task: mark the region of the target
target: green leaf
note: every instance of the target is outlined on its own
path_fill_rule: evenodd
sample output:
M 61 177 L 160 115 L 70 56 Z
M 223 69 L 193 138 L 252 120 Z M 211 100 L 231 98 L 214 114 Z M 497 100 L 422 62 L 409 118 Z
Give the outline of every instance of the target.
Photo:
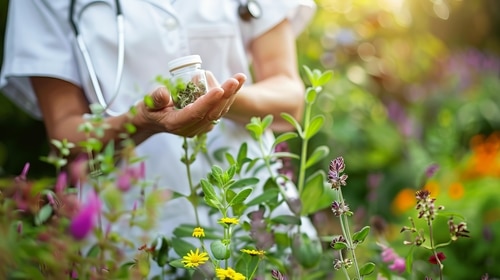
M 348 247 L 346 243 L 342 242 L 336 242 L 333 247 L 333 249 L 338 250 L 347 249 Z
M 374 271 L 375 267 L 375 264 L 371 262 L 369 262 L 360 267 L 359 271 L 361 276 L 365 276 L 370 274 Z
M 310 84 L 313 85 L 316 83 L 313 73 L 309 67 L 305 65 L 303 65 L 303 67 L 306 73 L 306 76 Z
M 200 182 L 204 195 L 204 196 L 209 198 L 218 200 L 217 197 L 214 187 L 206 179 L 202 179 Z
M 305 167 L 306 169 L 309 168 L 318 162 L 322 159 L 326 157 L 329 153 L 329 148 L 326 146 L 318 146 L 314 151 L 308 158 L 306 162 Z
M 263 133 L 263 130 L 260 124 L 253 122 L 252 122 L 248 124 L 247 123 L 246 128 L 250 133 L 254 140 L 259 140 Z
M 281 117 L 293 126 L 299 134 L 300 135 L 302 135 L 302 128 L 298 121 L 292 116 L 290 114 L 286 113 L 280 113 Z
M 256 197 L 246 204 L 249 206 L 258 205 L 266 202 L 271 200 L 275 200 L 278 196 L 280 192 L 277 188 L 273 188 L 265 190 L 261 195 L 260 195 Z
M 365 240 L 368 235 L 370 231 L 370 227 L 368 226 L 364 226 L 362 229 L 357 232 L 354 233 L 352 237 L 353 242 L 361 243 Z
M 99 244 L 96 244 L 92 246 L 87 253 L 87 258 L 96 258 L 100 255 L 99 254 L 101 251 Z
M 324 72 L 323 72 L 319 79 L 317 81 L 317 86 L 321 86 L 326 84 L 326 83 L 332 79 L 333 75 L 333 71 L 332 70 L 328 70 Z
M 293 225 L 300 225 L 301 223 L 301 221 L 299 217 L 291 215 L 278 215 L 280 216 L 273 217 L 270 221 L 276 224 Z
M 171 244 L 175 252 L 181 257 L 186 255 L 191 251 L 195 251 L 196 249 L 196 247 L 192 244 L 182 239 L 177 237 L 173 237 L 172 240 L 172 244 Z
M 251 276 L 255 271 L 258 265 L 260 260 L 258 257 L 254 257 L 247 254 L 242 254 L 239 259 L 235 266 L 235 270 L 245 276 L 245 279 L 255 279 Z
M 412 246 L 405 259 L 406 270 L 409 274 L 410 273 L 412 272 L 413 258 L 413 251 L 415 247 L 416 246 Z
M 319 132 L 324 122 L 324 117 L 321 115 L 316 115 L 311 121 L 309 125 L 306 129 L 305 134 L 305 139 L 310 139 Z
M 250 194 L 251 194 L 252 190 L 251 188 L 248 188 L 241 191 L 233 198 L 232 199 L 229 203 L 229 205 L 233 205 L 241 203 L 243 203 Z
M 266 115 L 262 121 L 262 127 L 261 125 L 262 130 L 266 130 L 271 125 L 273 121 L 273 115 L 267 115 L 267 117 Z
M 174 260 L 170 262 L 169 263 L 170 266 L 178 268 L 185 268 L 183 262 L 182 264 L 182 259 L 178 259 Z
M 305 99 L 307 104 L 313 104 L 315 102 L 317 95 L 317 93 L 315 89 L 313 88 L 308 88 L 306 92 L 306 96 Z
M 247 158 L 248 146 L 249 145 L 245 142 L 243 143 L 242 143 L 238 152 L 237 158 L 237 162 L 241 165 L 244 163 Z
M 192 237 L 193 229 L 198 226 L 194 224 L 182 224 L 175 228 L 173 232 L 173 236 L 180 238 L 188 237 Z M 222 238 L 220 234 L 215 229 L 209 228 L 204 228 L 204 231 L 205 235 L 204 239 L 218 239 Z
M 155 240 L 152 245 L 154 249 L 154 253 L 152 259 L 161 267 L 168 263 L 168 257 L 169 245 L 167 239 L 164 237 L 160 237 L 156 239 Z
M 297 234 L 294 235 L 293 238 L 292 254 L 297 261 L 305 268 L 311 268 L 315 267 L 319 263 L 322 258 L 323 254 L 321 244 L 319 240 L 315 239 L 311 239 L 307 234 L 304 233 L 299 235 Z
M 277 153 L 273 153 L 273 157 L 280 158 L 287 158 L 300 159 L 299 155 L 289 152 L 275 152 Z
M 245 178 L 235 181 L 230 187 L 231 189 L 236 188 L 241 188 L 243 187 L 256 185 L 259 181 L 259 179 L 255 177 L 251 177 L 249 178 Z
M 305 216 L 315 212 L 318 210 L 318 201 L 322 196 L 324 192 L 325 173 L 321 170 L 315 171 L 315 173 L 308 177 L 304 188 L 300 194 L 300 199 L 302 203 L 301 215 Z
M 49 204 L 45 204 L 40 210 L 35 217 L 35 224 L 38 226 L 42 224 L 50 218 L 53 212 L 52 206 Z
M 272 146 L 272 150 L 274 150 L 274 149 L 277 145 L 281 143 L 298 137 L 298 134 L 295 132 L 285 132 L 287 133 L 283 133 L 277 136 Z

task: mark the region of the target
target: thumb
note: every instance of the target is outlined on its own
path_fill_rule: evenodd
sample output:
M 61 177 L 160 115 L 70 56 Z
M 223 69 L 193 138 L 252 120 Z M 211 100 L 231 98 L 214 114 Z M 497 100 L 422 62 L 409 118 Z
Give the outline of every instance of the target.
M 146 96 L 145 101 L 146 106 L 149 111 L 156 111 L 161 110 L 168 106 L 170 102 L 170 95 L 167 90 L 163 87 L 159 87 L 150 94 L 150 95 Z

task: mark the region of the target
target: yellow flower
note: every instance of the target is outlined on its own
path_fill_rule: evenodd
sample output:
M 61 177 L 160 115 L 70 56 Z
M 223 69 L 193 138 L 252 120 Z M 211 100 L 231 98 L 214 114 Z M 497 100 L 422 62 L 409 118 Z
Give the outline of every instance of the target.
M 235 271 L 231 268 L 230 267 L 226 269 L 218 268 L 216 270 L 216 277 L 221 280 L 244 280 L 247 278 L 243 275 Z
M 246 249 L 244 249 L 240 250 L 244 253 L 248 254 L 252 256 L 262 256 L 266 253 L 262 250 Z
M 196 227 L 193 231 L 192 236 L 197 238 L 204 237 L 205 237 L 204 229 L 200 227 Z
M 235 225 L 239 223 L 239 220 L 236 218 L 232 218 L 224 217 L 219 220 L 219 224 L 220 223 L 227 225 Z
M 208 255 L 205 251 L 200 253 L 198 247 L 194 253 L 191 249 L 190 251 L 185 257 L 184 255 L 182 262 L 186 268 L 195 268 L 202 264 L 204 264 L 209 258 L 208 259 Z

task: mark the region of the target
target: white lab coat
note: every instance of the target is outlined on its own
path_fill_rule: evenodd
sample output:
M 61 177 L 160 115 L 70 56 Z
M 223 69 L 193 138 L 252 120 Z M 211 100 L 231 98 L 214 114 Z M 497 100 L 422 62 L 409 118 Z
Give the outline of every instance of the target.
M 248 50 L 249 42 L 286 18 L 290 20 L 296 34 L 300 33 L 314 13 L 314 2 L 310 0 L 259 0 L 262 10 L 262 17 L 246 23 L 240 20 L 237 11 L 239 0 L 121 0 L 125 25 L 125 66 L 118 96 L 111 106 L 112 110 L 124 112 L 139 99 L 159 85 L 154 81 L 156 76 L 168 77 L 167 63 L 174 58 L 190 54 L 199 54 L 203 60 L 202 67 L 213 72 L 218 81 L 223 81 L 239 71 L 250 77 L 249 66 L 251 59 Z M 95 102 L 96 98 L 89 76 L 75 43 L 75 37 L 68 20 L 70 1 L 40 0 L 36 1 L 16 0 L 10 2 L 5 43 L 4 62 L 0 78 L 0 90 L 17 104 L 35 117 L 41 118 L 29 80 L 29 76 L 46 76 L 59 78 L 83 87 L 90 102 Z M 110 100 L 113 94 L 113 85 L 116 75 L 117 51 L 116 40 L 117 32 L 114 1 L 77 0 L 75 11 L 75 19 L 87 45 L 106 99 Z M 184 165 L 180 161 L 182 154 L 182 137 L 164 133 L 153 136 L 137 147 L 138 156 L 146 156 L 146 178 L 157 180 L 157 187 L 170 189 L 187 195 L 189 191 Z M 223 119 L 208 135 L 208 150 L 212 152 L 224 147 L 234 154 L 244 142 L 248 143 L 250 157 L 260 154 L 257 144 L 251 138 L 244 126 Z M 171 234 L 173 228 L 182 222 L 193 222 L 193 211 L 184 199 L 175 199 L 167 203 L 161 213 L 161 225 L 158 229 L 158 234 Z M 198 157 L 192 168 L 195 182 L 206 176 L 212 165 L 203 157 Z M 268 145 L 274 140 L 272 132 L 268 130 L 266 137 Z

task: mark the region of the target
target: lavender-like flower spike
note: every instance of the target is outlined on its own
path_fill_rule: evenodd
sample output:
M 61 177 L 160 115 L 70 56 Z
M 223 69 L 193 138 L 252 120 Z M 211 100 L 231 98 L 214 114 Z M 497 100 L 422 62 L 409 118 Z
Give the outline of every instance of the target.
M 332 211 L 335 216 L 338 217 L 348 212 L 349 212 L 350 209 L 348 205 L 343 202 L 334 201 L 331 206 Z
M 287 280 L 287 277 L 282 274 L 278 270 L 274 270 L 274 268 L 271 273 L 272 274 L 272 278 L 276 280 Z
M 425 190 L 420 190 L 416 192 L 416 199 L 417 201 L 416 210 L 419 210 L 419 214 L 418 218 L 422 218 L 426 219 L 429 223 L 434 219 L 438 210 L 441 210 L 445 208 L 442 206 L 436 207 L 434 203 L 436 199 L 430 196 L 430 192 L 429 191 L 424 189 Z
M 342 175 L 340 174 L 344 171 L 345 167 L 344 159 L 341 157 L 337 157 L 337 158 L 331 161 L 330 164 L 329 168 L 328 179 L 329 183 L 331 183 L 331 188 L 334 189 L 338 190 L 341 186 L 345 186 L 348 175 L 344 174 Z

